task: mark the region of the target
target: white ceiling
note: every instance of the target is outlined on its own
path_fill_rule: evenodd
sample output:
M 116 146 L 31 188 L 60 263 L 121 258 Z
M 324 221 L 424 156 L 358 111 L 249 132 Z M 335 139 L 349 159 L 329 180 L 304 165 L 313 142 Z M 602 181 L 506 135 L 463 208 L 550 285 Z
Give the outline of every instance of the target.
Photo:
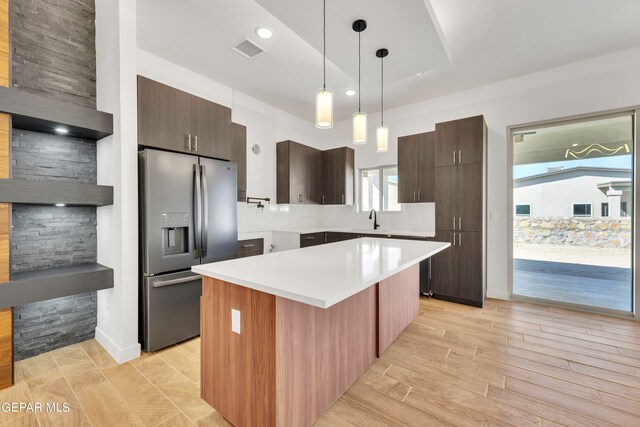
M 385 61 L 385 107 L 390 108 L 589 58 L 640 45 L 640 1 L 636 0 L 398 0 L 327 0 L 327 84 L 335 93 L 336 121 L 347 119 L 357 107 L 357 98 L 344 95 L 346 89 L 357 88 L 357 35 L 351 29 L 351 21 L 360 18 L 367 19 L 369 26 L 362 36 L 363 85 L 362 92 L 363 110 L 370 113 L 379 111 L 379 92 L 380 64 L 374 53 L 380 47 L 388 47 L 391 53 Z M 305 119 L 313 121 L 314 93 L 322 84 L 322 0 L 138 0 L 138 47 Z M 248 60 L 230 49 L 247 36 L 268 51 Z M 267 25 L 275 29 L 275 36 L 268 40 L 259 39 L 253 32 L 258 25 Z

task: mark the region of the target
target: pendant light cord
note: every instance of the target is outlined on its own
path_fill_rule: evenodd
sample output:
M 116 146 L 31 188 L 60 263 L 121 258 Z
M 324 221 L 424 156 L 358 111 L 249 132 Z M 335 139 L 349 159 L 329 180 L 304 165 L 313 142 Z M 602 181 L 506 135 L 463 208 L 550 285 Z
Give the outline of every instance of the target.
M 323 0 L 323 91 L 326 91 L 326 0 Z
M 358 32 L 358 111 L 360 114 L 361 110 L 361 32 L 362 31 Z
M 384 57 L 382 57 L 381 60 L 381 126 L 385 125 L 384 124 Z

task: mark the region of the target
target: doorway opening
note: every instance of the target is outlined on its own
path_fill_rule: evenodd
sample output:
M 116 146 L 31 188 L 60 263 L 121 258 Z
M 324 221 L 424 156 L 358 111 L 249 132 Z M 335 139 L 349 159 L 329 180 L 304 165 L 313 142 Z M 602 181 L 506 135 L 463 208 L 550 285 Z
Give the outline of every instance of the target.
M 634 112 L 613 115 L 599 116 L 584 119 L 511 129 L 511 139 L 513 146 L 513 267 L 512 296 L 530 298 L 629 313 L 633 311 L 633 234 L 635 122 Z

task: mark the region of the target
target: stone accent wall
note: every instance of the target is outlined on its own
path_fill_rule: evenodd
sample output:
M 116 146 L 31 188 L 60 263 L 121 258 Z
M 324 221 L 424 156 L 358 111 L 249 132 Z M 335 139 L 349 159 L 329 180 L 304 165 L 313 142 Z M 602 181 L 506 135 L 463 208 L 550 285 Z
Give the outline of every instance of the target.
M 96 184 L 97 169 L 96 156 L 96 142 L 92 141 L 28 131 L 24 130 L 14 129 L 12 133 L 12 178 L 17 179 L 65 181 L 92 184 Z
M 16 361 L 35 356 L 51 350 L 87 340 L 94 337 L 97 320 L 97 296 L 95 292 L 82 294 L 14 307 L 15 330 L 14 341 L 15 341 L 14 356 Z
M 31 206 L 13 204 L 12 217 L 11 248 L 11 267 L 12 273 L 70 266 L 96 261 L 97 254 L 96 225 L 96 209 L 91 207 L 67 207 Z
M 529 243 L 563 245 L 572 245 L 602 248 L 629 248 L 631 243 L 631 218 L 625 218 L 610 219 L 606 218 L 581 218 L 577 217 L 565 218 L 535 217 L 516 217 L 514 221 L 514 243 Z
M 91 108 L 96 108 L 95 13 L 94 0 L 10 0 L 11 34 L 11 84 L 17 89 Z M 96 209 L 14 205 L 12 215 L 11 264 L 12 272 L 29 271 L 96 261 Z M 97 320 L 97 306 L 96 293 L 89 293 L 14 307 L 14 343 L 15 359 L 19 360 L 94 337 Z M 12 178 L 17 179 L 44 180 L 60 180 L 96 184 L 96 142 L 18 130 L 14 129 L 12 140 Z
M 95 14 L 95 0 L 10 0 L 12 63 L 12 86 L 28 92 L 51 97 L 87 107 L 95 108 L 96 104 Z
M 12 273 L 75 265 L 97 261 L 96 207 L 69 207 L 33 206 L 14 204 L 12 215 L 11 248 L 11 267 Z M 61 347 L 92 338 L 97 324 L 97 307 L 96 292 L 22 305 L 14 308 L 14 344 L 15 360 L 19 360 Z M 71 181 L 85 183 L 96 183 L 96 142 L 26 131 L 15 129 L 12 136 L 12 169 L 14 179 Z

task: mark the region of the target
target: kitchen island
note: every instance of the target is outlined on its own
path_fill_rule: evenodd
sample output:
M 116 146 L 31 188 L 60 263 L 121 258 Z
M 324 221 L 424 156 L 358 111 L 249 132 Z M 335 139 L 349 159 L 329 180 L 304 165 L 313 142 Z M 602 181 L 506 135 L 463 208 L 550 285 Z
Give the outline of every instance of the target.
M 353 240 L 253 257 L 195 266 L 191 270 L 203 275 L 201 309 L 201 397 L 235 426 L 307 426 L 313 424 L 328 408 L 387 348 L 418 313 L 419 285 L 419 262 L 447 248 L 450 243 L 373 238 L 362 238 Z

